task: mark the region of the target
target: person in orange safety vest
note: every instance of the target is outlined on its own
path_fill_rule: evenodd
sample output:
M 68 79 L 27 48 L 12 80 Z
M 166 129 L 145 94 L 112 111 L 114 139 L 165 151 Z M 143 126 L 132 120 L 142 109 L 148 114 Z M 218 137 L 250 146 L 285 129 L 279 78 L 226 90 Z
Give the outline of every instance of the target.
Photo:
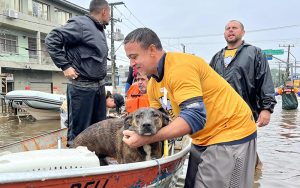
M 135 79 L 137 81 L 133 84 L 132 84 L 127 93 L 127 95 L 125 105 L 126 112 L 130 113 L 135 111 L 139 108 L 144 107 L 149 107 L 149 103 L 147 93 L 146 95 L 147 89 L 147 84 L 149 80 L 147 76 L 139 72 L 138 72 Z

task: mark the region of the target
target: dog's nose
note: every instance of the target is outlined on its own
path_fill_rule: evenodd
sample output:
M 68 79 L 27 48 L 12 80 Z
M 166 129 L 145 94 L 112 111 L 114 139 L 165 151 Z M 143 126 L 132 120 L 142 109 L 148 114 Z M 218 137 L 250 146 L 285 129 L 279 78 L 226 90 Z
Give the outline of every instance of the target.
M 144 128 L 151 127 L 151 124 L 149 123 L 144 123 L 143 126 Z

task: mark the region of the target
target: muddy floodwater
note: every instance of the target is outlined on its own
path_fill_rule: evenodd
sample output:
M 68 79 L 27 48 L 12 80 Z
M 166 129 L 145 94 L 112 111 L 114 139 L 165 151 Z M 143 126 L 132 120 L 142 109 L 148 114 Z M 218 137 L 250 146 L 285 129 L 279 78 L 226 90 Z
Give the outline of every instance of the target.
M 282 110 L 281 105 L 281 96 L 276 97 L 278 103 L 276 106 L 269 125 L 262 128 L 258 128 L 258 153 L 263 163 L 263 167 L 261 172 L 257 172 L 256 174 L 254 187 L 269 188 L 300 188 L 300 110 Z M 3 145 L 11 143 L 53 130 L 60 128 L 60 121 L 58 120 L 35 121 L 31 118 L 23 118 L 20 123 L 17 118 L 1 117 L 0 120 L 0 145 Z M 185 168 L 180 176 L 178 183 L 178 187 L 182 187 L 185 175 L 186 165 Z

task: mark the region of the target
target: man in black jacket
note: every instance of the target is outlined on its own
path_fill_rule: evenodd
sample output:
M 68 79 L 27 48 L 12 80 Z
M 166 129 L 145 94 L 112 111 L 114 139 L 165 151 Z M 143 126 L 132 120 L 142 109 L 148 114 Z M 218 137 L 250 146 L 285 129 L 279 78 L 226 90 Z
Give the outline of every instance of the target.
M 67 146 L 71 145 L 74 138 L 91 124 L 106 119 L 106 100 L 105 85 L 104 79 L 107 73 L 107 62 L 108 48 L 104 30 L 110 19 L 110 8 L 108 2 L 105 0 L 91 0 L 89 9 L 90 13 L 89 15 L 79 16 L 71 18 L 64 26 L 56 28 L 50 32 L 46 38 L 46 45 L 49 53 L 53 61 L 57 67 L 62 69 L 66 78 L 70 80 L 67 86 L 67 92 L 68 114 L 69 121 L 68 140 Z
M 260 48 L 251 45 L 244 42 L 242 39 L 245 33 L 243 24 L 236 20 L 231 20 L 225 27 L 224 37 L 227 42 L 227 46 L 217 53 L 215 54 L 210 63 L 210 66 L 226 80 L 239 94 L 247 103 L 251 109 L 258 126 L 261 127 L 267 125 L 270 120 L 270 116 L 273 111 L 276 101 L 274 97 L 274 87 L 268 63 L 265 56 Z

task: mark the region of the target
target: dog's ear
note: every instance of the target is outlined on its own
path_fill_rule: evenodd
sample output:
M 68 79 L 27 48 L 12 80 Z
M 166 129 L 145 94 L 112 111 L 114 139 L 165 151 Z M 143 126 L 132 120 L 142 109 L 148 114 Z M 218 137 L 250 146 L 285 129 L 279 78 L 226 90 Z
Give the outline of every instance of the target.
M 132 114 L 128 115 L 127 115 L 124 120 L 124 130 L 128 130 L 130 127 L 132 123 L 132 118 L 133 118 Z
M 165 126 L 169 124 L 171 120 L 168 115 L 162 112 L 162 123 L 163 125 L 161 126 Z

